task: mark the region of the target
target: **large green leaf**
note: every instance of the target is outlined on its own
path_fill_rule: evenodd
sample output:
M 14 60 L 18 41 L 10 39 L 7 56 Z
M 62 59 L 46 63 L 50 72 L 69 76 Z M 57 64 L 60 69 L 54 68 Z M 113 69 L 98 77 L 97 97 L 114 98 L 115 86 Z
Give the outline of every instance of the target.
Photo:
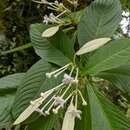
M 125 94 L 129 95 L 130 97 L 130 63 L 127 64 L 122 66 L 121 66 L 117 68 L 106 71 L 100 72 L 97 76 L 110 81 L 113 85 L 119 89 Z
M 38 96 L 39 96 L 41 91 L 44 91 L 49 89 L 56 86 L 54 85 L 57 85 L 58 81 L 58 79 L 47 79 L 45 75 L 46 71 L 47 72 L 53 71 L 51 70 L 55 68 L 53 67 L 52 66 L 52 65 L 48 63 L 43 60 L 41 60 L 39 61 L 30 68 L 32 69 L 29 69 L 24 78 L 16 94 L 16 96 L 13 107 L 12 112 L 14 119 L 15 119 L 27 108 L 30 103 L 30 101 L 34 99 Z
M 23 78 L 25 74 L 23 73 L 17 73 L 15 74 L 14 74 L 4 77 L 0 79 L 0 93 L 6 92 L 7 94 L 7 91 L 16 91 L 17 88 L 21 82 L 21 81 Z
M 11 95 L 6 95 L 0 96 L 0 129 L 5 128 L 9 128 L 10 127 L 12 123 L 11 110 L 14 99 L 14 94 L 9 94 Z
M 121 40 L 116 40 L 109 43 L 105 46 L 96 51 L 89 59 L 88 63 L 85 68 L 83 72 L 83 73 L 92 74 L 96 74 L 102 71 L 108 70 L 114 68 L 118 67 L 128 62 L 129 59 L 130 61 L 130 39 L 119 39 Z
M 15 93 L 21 82 L 25 74 L 23 73 L 17 73 L 15 74 L 14 74 L 4 77 L 0 79 L 0 129 L 3 128 L 9 128 L 12 124 L 12 118 L 11 111 L 15 95 Z
M 42 24 L 34 24 L 32 25 L 31 26 L 31 30 L 30 32 L 32 44 L 33 45 L 35 49 L 37 54 L 45 60 L 49 62 L 55 63 L 56 64 L 61 65 L 65 64 L 69 62 L 69 59 L 72 59 L 73 51 L 73 45 L 72 47 L 71 43 L 65 34 L 62 32 L 55 34 L 55 37 L 52 37 L 50 41 L 45 38 L 41 37 L 41 36 L 44 30 L 45 31 L 48 27 L 49 26 Z
M 114 34 L 113 33 L 117 28 L 121 19 L 121 9 L 119 0 L 96 0 L 90 4 L 91 5 L 87 7 L 85 12 L 83 16 L 80 21 L 78 28 L 78 38 L 80 46 L 81 46 L 87 42 L 92 40 L 96 38 L 106 37 L 110 37 Z
M 88 106 L 90 110 L 90 112 L 91 128 L 90 130 L 130 130 L 130 123 L 122 112 L 114 105 L 103 95 L 96 90 L 93 86 L 89 85 L 87 85 L 87 90 L 89 103 Z
M 72 60 L 73 59 L 74 51 L 74 46 L 70 39 L 63 33 L 65 32 L 60 31 L 58 32 L 52 37 L 49 38 L 51 39 L 48 39 L 52 45 L 53 44 L 58 50 L 61 50 L 63 54 L 67 57 Z
M 26 130 L 52 130 L 52 127 L 53 129 L 56 123 L 57 119 L 56 115 L 51 115 L 47 117 L 41 117 L 34 122 L 32 122 L 32 123 L 28 125 Z

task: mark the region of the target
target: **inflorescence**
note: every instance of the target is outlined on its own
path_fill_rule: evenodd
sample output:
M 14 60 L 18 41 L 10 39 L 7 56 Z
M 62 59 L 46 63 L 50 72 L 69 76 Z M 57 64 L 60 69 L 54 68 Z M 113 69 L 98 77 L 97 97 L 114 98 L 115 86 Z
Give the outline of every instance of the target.
M 55 114 L 57 114 L 61 108 L 64 108 L 64 105 L 68 102 L 70 101 L 70 105 L 67 110 L 67 113 L 71 115 L 72 116 L 67 116 L 74 119 L 73 120 L 77 117 L 79 119 L 81 119 L 81 116 L 80 116 L 82 112 L 79 110 L 78 109 L 78 98 L 79 96 L 82 102 L 82 105 L 87 105 L 87 103 L 84 98 L 82 93 L 79 89 L 79 68 L 74 65 L 72 64 L 74 63 L 70 63 L 56 70 L 49 73 L 46 73 L 46 77 L 50 80 L 51 80 L 51 78 L 55 79 L 63 73 L 63 79 L 62 79 L 60 84 L 51 89 L 44 92 L 41 92 L 40 97 L 34 100 L 35 101 L 30 101 L 30 105 L 18 118 L 15 122 L 14 124 L 17 124 L 21 122 L 30 116 L 34 111 L 39 113 L 41 115 L 46 116 L 51 114 L 52 111 Z M 68 74 L 64 71 L 69 70 L 70 70 L 69 74 Z M 27 116 L 23 118 L 22 116 Z M 20 119 L 21 118 L 23 119 Z

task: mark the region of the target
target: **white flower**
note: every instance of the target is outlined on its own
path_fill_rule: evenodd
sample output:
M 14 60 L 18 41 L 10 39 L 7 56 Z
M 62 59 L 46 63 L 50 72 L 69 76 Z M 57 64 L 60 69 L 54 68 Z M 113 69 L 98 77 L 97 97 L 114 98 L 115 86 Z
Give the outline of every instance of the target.
M 77 110 L 74 106 L 72 109 L 71 107 L 68 111 L 68 113 L 70 113 L 73 117 L 77 117 L 78 119 L 82 119 L 81 118 L 80 114 L 83 113 L 79 110 Z
M 122 15 L 122 19 L 120 23 L 121 28 L 123 33 L 124 34 L 128 35 L 129 38 L 130 36 L 130 13 L 127 9 L 126 11 L 123 11 Z
M 49 18 L 46 14 L 44 17 L 43 23 L 48 24 L 49 22 Z
M 69 110 L 74 108 L 75 107 L 72 102 L 71 102 L 65 114 L 62 126 L 62 130 L 74 130 L 75 122 L 75 117 L 71 115 L 68 111 Z
M 74 80 L 74 78 L 67 74 L 64 74 L 64 79 L 62 81 L 63 83 L 68 84 L 72 83 Z
M 43 111 L 41 109 L 37 108 L 35 111 L 39 113 L 40 113 L 40 115 L 46 116 L 44 112 L 43 114 Z
M 120 23 L 122 26 L 128 26 L 129 24 L 129 19 L 128 19 L 124 17 L 124 19 L 123 17 Z
M 129 17 L 130 15 L 129 11 L 127 10 L 122 12 L 122 16 Z
M 73 103 L 73 97 L 71 101 L 71 102 L 65 114 L 64 120 L 63 121 L 62 130 L 74 130 L 75 123 L 75 119 L 76 117 L 80 119 L 81 119 L 80 115 L 82 112 L 81 111 L 76 109 L 75 105 Z
M 65 102 L 65 101 L 62 97 L 58 96 L 53 98 L 55 99 L 55 105 L 57 105 L 55 106 L 60 105 L 62 108 L 63 106 Z

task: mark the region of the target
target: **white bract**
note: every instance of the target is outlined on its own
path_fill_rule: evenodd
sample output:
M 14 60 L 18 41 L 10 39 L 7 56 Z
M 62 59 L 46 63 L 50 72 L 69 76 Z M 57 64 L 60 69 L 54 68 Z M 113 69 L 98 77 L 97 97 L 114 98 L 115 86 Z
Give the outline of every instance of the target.
M 56 34 L 57 31 L 58 33 L 59 27 L 60 26 L 53 26 L 55 27 L 51 27 L 47 29 L 42 33 L 42 37 L 48 38 L 51 37 L 55 34 Z
M 54 89 L 52 89 L 45 92 L 46 93 L 41 93 L 41 97 L 35 100 L 30 102 L 30 104 L 20 115 L 16 120 L 14 123 L 14 125 L 16 125 L 26 120 L 33 112 L 37 110 L 37 109 L 48 96 L 53 93 Z
M 79 49 L 76 53 L 76 55 L 80 55 L 91 52 L 101 47 L 111 40 L 111 38 L 99 38 L 88 42 Z
M 37 99 L 32 102 L 20 115 L 13 124 L 16 125 L 22 122 L 28 118 L 37 108 L 41 105 L 44 99 L 45 98 L 41 98 L 41 97 Z

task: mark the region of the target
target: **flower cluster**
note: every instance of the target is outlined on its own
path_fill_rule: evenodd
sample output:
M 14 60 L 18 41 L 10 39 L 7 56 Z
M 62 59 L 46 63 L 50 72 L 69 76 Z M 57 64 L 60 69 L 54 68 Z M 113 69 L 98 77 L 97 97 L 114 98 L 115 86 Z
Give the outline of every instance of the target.
M 49 14 L 49 16 L 45 15 L 44 18 L 43 23 L 47 24 L 50 23 L 63 24 L 64 24 L 64 21 L 59 18 L 59 17 L 63 15 L 66 11 L 63 12 L 56 16 L 52 13 Z
M 54 12 L 58 13 L 58 15 L 56 16 L 52 13 L 50 13 L 48 17 L 48 15 L 45 15 L 44 18 L 43 23 L 47 24 L 49 23 L 53 23 L 63 25 L 64 23 L 64 21 L 59 18 L 63 16 L 64 15 L 68 15 L 66 16 L 70 15 L 71 11 L 70 9 L 65 6 L 62 2 L 59 2 L 56 0 L 53 2 L 49 2 L 46 0 L 36 1 L 38 0 L 33 0 L 33 2 L 35 2 L 39 4 L 44 4 L 48 6 L 46 7 Z M 74 6 L 76 9 L 78 5 L 78 0 L 67 0 L 67 2 Z
M 126 11 L 123 11 L 122 14 L 122 19 L 120 25 L 121 28 L 123 33 L 124 34 L 128 35 L 129 38 L 130 36 L 130 13 L 127 9 Z
M 51 89 L 41 93 L 39 98 L 34 100 L 30 102 L 30 106 L 20 115 L 14 123 L 15 125 L 20 123 L 21 122 L 22 122 L 31 115 L 34 111 L 40 113 L 40 115 L 46 116 L 50 114 L 52 112 L 55 114 L 57 114 L 59 110 L 60 109 L 64 107 L 64 104 L 71 100 L 70 104 L 66 112 L 65 117 L 63 122 L 63 126 L 62 130 L 65 130 L 66 124 L 67 126 L 66 122 L 69 120 L 73 120 L 73 123 L 76 117 L 80 119 L 82 119 L 81 118 L 80 114 L 83 113 L 79 110 L 78 109 L 78 97 L 80 97 L 82 101 L 82 105 L 87 105 L 87 103 L 84 98 L 81 91 L 79 89 L 79 71 L 78 67 L 74 66 L 73 63 L 69 63 L 61 68 L 49 73 L 46 73 L 46 77 L 50 79 L 53 77 L 56 78 L 63 73 L 65 74 L 62 75 L 64 75 L 62 80 L 60 84 L 55 87 Z M 66 70 L 68 70 L 69 68 L 70 72 L 69 74 L 65 73 Z M 68 123 L 70 123 L 69 121 Z

